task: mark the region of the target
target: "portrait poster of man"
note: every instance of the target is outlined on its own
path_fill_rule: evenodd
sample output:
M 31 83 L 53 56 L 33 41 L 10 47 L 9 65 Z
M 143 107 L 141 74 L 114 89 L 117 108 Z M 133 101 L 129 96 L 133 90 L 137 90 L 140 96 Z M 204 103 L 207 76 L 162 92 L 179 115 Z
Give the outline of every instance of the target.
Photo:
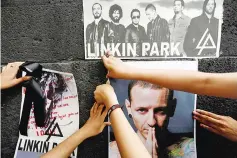
M 192 118 L 192 112 L 196 107 L 196 96 L 197 95 L 180 91 L 176 91 L 169 89 L 143 81 L 128 80 L 114 79 L 110 79 L 110 83 L 114 88 L 120 105 L 127 119 L 153 158 L 187 158 L 196 158 L 195 124 Z M 127 62 L 127 63 L 137 67 L 141 67 L 149 69 L 153 69 L 157 68 L 162 69 L 191 70 L 198 71 L 198 65 L 197 61 L 151 61 L 147 62 L 141 61 L 136 62 Z M 112 128 L 109 128 L 109 158 L 119 158 L 120 154 L 115 139 Z
M 108 49 L 117 57 L 126 59 L 143 58 L 208 58 L 219 57 L 219 53 L 221 34 L 221 28 L 223 13 L 223 0 L 149 0 L 151 1 L 143 0 L 83 0 L 84 14 L 84 30 L 85 52 L 85 59 L 99 59 Z
M 27 127 L 27 133 L 21 133 L 22 124 L 20 122 L 20 136 L 18 141 L 18 145 L 15 151 L 19 150 L 19 153 L 30 156 L 26 153 L 30 152 L 34 152 L 30 154 L 40 155 L 48 151 L 64 140 L 72 134 L 79 129 L 79 106 L 77 90 L 76 83 L 73 74 L 60 72 L 46 69 L 43 69 L 41 76 L 37 79 L 37 83 L 40 87 L 44 100 L 44 105 L 34 105 L 33 101 L 29 114 Z M 44 106 L 44 113 L 45 117 L 44 126 L 42 127 L 37 126 L 35 116 L 35 110 L 36 106 Z M 22 90 L 21 118 L 22 119 L 22 115 L 27 114 L 23 112 L 25 104 L 25 102 L 28 102 L 29 97 L 27 97 L 27 88 L 23 87 Z M 72 155 L 76 157 L 77 150 L 75 150 Z

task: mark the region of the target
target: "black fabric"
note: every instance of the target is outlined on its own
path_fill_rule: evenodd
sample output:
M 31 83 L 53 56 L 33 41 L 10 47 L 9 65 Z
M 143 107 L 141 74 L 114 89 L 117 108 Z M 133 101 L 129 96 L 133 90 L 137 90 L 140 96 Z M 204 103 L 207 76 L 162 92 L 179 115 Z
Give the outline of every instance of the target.
M 39 78 L 41 75 L 42 71 L 42 67 L 40 64 L 31 62 L 24 62 L 19 68 L 19 70 L 17 76 L 19 78 L 24 70 L 24 73 L 25 71 L 27 76 L 32 76 L 31 80 L 24 82 L 24 87 L 26 87 L 25 96 L 22 112 L 19 128 L 21 134 L 27 136 L 27 131 L 29 118 L 30 112 L 33 104 L 34 106 L 34 111 L 35 121 L 36 125 L 40 127 L 44 127 L 45 123 L 45 99 L 42 91 L 38 82 Z

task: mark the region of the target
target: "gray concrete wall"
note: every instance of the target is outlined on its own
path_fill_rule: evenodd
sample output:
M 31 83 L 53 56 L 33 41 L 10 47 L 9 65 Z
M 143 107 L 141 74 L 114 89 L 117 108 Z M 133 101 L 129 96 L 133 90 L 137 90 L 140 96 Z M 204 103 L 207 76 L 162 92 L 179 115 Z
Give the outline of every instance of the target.
M 97 85 L 105 82 L 105 76 L 106 72 L 101 61 L 84 61 L 84 50 L 82 13 L 83 9 L 81 0 L 2 0 L 1 28 L 2 30 L 2 65 L 14 61 L 23 61 L 27 60 L 39 62 L 46 68 L 50 68 L 56 70 L 70 72 L 74 74 L 77 84 L 80 101 L 80 128 L 89 117 L 89 110 L 93 102 L 93 91 Z M 221 54 L 220 58 L 214 59 L 203 59 L 199 61 L 199 70 L 207 72 L 237 72 L 237 5 L 237 1 L 233 0 L 224 0 L 224 22 L 222 31 Z M 16 87 L 2 92 L 1 117 L 1 157 L 6 158 L 13 157 L 18 137 L 18 126 L 20 111 L 20 104 L 21 100 L 20 87 Z M 237 157 L 237 145 L 221 137 L 211 133 L 197 126 L 197 141 L 198 157 L 217 158 L 217 157 L 228 158 L 232 158 Z M 203 96 L 198 96 L 197 107 L 214 112 L 218 114 L 227 115 L 237 119 L 237 101 L 235 100 Z M 108 153 L 107 144 L 107 129 L 101 135 L 88 139 L 79 146 L 79 157 L 92 158 L 97 157 L 106 158 Z

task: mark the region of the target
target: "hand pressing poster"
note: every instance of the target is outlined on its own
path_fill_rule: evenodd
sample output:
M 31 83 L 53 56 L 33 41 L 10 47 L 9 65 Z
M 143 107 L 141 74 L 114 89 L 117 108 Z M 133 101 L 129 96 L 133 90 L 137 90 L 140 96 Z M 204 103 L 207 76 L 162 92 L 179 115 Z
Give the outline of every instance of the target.
M 85 52 L 85 59 L 98 59 L 105 54 L 106 50 L 110 50 L 116 57 L 129 59 L 140 58 L 202 58 L 219 57 L 219 52 L 221 36 L 221 29 L 223 13 L 223 0 L 135 0 L 83 0 L 84 14 L 84 30 Z
M 196 107 L 196 95 L 180 91 L 171 90 L 161 86 L 142 81 L 128 80 L 114 79 L 110 79 L 110 83 L 114 89 L 122 109 L 129 122 L 153 158 L 196 158 L 197 156 L 196 152 L 195 133 L 195 123 L 192 117 L 192 112 Z M 156 69 L 162 69 L 166 70 L 170 69 L 177 70 L 189 70 L 198 71 L 198 65 L 197 61 L 139 61 L 137 62 L 127 62 L 127 63 L 139 68 Z M 119 158 L 120 154 L 117 145 L 112 128 L 108 129 L 110 134 L 109 139 L 109 158 Z
M 77 90 L 76 85 L 73 74 L 60 72 L 44 69 L 43 70 L 41 76 L 37 81 L 45 101 L 44 104 L 44 111 L 45 117 L 44 126 L 42 127 L 37 126 L 35 115 L 35 106 L 33 102 L 32 104 L 28 119 L 27 130 L 26 134 L 22 134 L 21 129 L 20 130 L 20 135 L 17 146 L 16 150 L 15 157 L 20 157 L 19 154 L 24 156 L 22 157 L 39 157 L 36 155 L 40 155 L 47 152 L 56 146 L 72 134 L 79 129 L 79 106 Z M 27 101 L 27 89 L 24 87 L 22 91 L 21 120 L 23 113 L 24 109 L 23 107 Z M 71 155 L 71 157 L 76 157 L 77 153 L 77 148 Z

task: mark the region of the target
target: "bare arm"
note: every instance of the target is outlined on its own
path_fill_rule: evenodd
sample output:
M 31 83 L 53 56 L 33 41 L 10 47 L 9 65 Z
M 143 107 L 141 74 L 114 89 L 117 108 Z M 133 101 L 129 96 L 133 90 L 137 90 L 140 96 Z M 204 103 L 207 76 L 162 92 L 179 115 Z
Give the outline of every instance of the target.
M 70 154 L 74 151 L 76 147 L 80 144 L 86 139 L 89 137 L 86 130 L 82 128 L 76 132 L 64 141 L 58 145 L 58 146 L 51 150 L 47 153 L 41 156 L 41 158 L 65 158 L 69 157 Z
M 198 94 L 229 98 L 233 98 L 233 99 L 237 98 L 237 73 L 208 73 L 192 71 L 178 70 L 172 70 L 150 69 L 138 69 L 130 66 L 118 59 L 112 56 L 107 57 L 103 55 L 103 61 L 105 66 L 108 70 L 107 78 L 108 77 L 126 79 L 137 80 L 141 80 L 153 83 L 165 87 L 176 90 L 184 91 Z
M 142 80 L 156 84 L 165 87 L 176 90 L 184 91 L 202 95 L 216 96 L 219 97 L 231 98 L 236 99 L 237 97 L 237 73 L 207 73 L 201 72 L 180 70 L 176 71 L 172 70 L 143 70 L 133 69 L 129 75 L 127 75 L 129 80 L 130 79 L 137 80 Z
M 41 158 L 68 158 L 73 151 L 74 151 L 76 147 L 80 144 L 86 139 L 90 137 L 94 136 L 102 132 L 104 128 L 106 125 L 110 125 L 110 123 L 106 122 L 104 122 L 104 120 L 107 114 L 107 110 L 103 110 L 104 106 L 105 105 L 100 105 L 95 103 L 90 112 L 90 117 L 87 121 L 85 125 L 68 138 L 58 145 L 58 146 L 51 150 L 47 153 L 41 156 Z
M 121 157 L 126 158 L 134 157 L 139 158 L 147 158 L 151 157 L 149 153 L 144 146 L 139 138 L 130 125 L 121 109 L 117 109 L 112 112 L 110 117 L 111 125 L 112 125 L 115 136 L 116 141 L 121 155 Z
M 110 118 L 111 124 L 114 132 L 116 141 L 120 152 L 121 157 L 126 158 L 151 158 L 150 154 L 149 153 L 139 138 L 130 125 L 121 109 L 116 109 L 111 113 Z M 112 87 L 108 84 L 104 84 L 104 85 L 97 86 L 95 93 L 94 91 L 96 102 L 105 104 L 108 109 L 113 105 L 118 104 L 117 98 Z

